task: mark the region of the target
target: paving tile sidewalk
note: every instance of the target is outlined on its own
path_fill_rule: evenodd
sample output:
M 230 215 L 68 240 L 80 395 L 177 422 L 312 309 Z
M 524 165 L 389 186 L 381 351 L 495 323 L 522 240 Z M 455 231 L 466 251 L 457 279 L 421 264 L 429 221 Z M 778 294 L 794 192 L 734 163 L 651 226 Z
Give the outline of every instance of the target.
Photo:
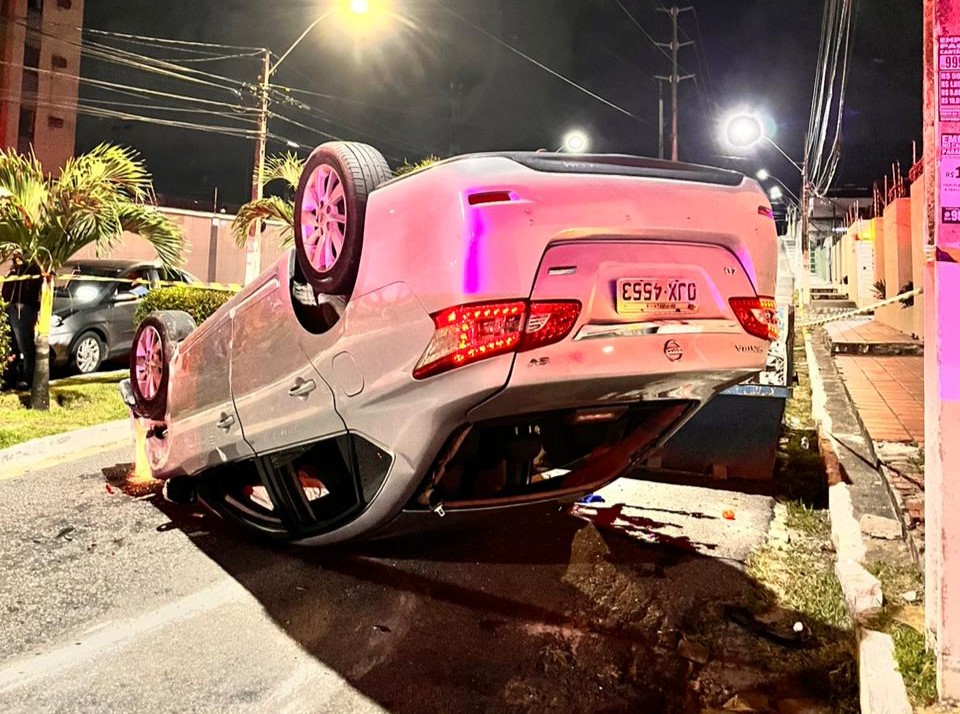
M 872 316 L 864 316 L 828 323 L 824 325 L 834 353 L 877 354 L 895 354 L 918 355 L 922 354 L 922 341 L 886 325 L 876 322 Z
M 892 328 L 874 322 L 872 318 L 857 318 L 825 325 L 825 332 L 833 347 L 841 340 L 855 348 L 839 355 L 836 349 L 831 350 L 840 375 L 863 424 L 874 444 L 874 448 L 895 498 L 918 555 L 922 553 L 924 532 L 924 482 L 922 456 L 924 433 L 924 391 L 923 356 L 919 354 L 884 355 L 874 353 L 875 347 L 883 340 L 920 343 Z
M 883 356 L 835 355 L 836 363 L 849 393 L 871 438 L 876 441 L 914 442 L 923 443 L 923 356 Z

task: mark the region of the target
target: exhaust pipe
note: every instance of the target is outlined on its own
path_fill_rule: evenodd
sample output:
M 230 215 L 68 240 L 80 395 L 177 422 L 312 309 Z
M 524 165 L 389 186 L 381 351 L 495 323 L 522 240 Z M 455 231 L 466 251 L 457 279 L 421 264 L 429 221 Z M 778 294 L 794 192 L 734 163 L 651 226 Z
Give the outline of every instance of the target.
M 197 493 L 194 477 L 179 476 L 172 477 L 164 481 L 162 489 L 162 494 L 165 500 L 172 503 L 180 505 L 187 505 L 195 503 L 197 499 Z

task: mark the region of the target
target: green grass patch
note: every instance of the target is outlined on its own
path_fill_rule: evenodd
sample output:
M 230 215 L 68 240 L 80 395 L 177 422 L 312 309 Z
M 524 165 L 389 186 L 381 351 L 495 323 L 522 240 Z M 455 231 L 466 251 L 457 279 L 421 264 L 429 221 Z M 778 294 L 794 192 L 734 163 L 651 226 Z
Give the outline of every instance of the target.
M 120 397 L 117 384 L 126 372 L 116 372 L 94 377 L 57 380 L 50 388 L 50 411 L 35 411 L 28 408 L 29 392 L 11 392 L 0 394 L 0 448 L 6 448 L 29 440 L 124 418 L 129 414 Z
M 785 521 L 787 529 L 798 531 L 806 535 L 817 537 L 825 541 L 829 541 L 830 533 L 830 527 L 825 511 L 816 509 L 800 501 L 785 501 L 786 511 L 786 517 Z
M 923 600 L 923 575 L 912 564 L 900 565 L 883 561 L 866 564 L 867 570 L 880 580 L 885 599 L 883 610 L 871 619 L 869 626 L 873 629 L 889 634 L 894 642 L 895 656 L 909 696 L 914 706 L 921 707 L 931 704 L 937 699 L 936 680 L 936 665 L 934 653 L 927 651 L 923 630 L 924 625 Z M 902 597 L 905 592 L 915 592 L 915 604 L 907 604 Z
M 788 551 L 765 548 L 754 554 L 749 563 L 749 573 L 761 584 L 772 591 L 778 605 L 792 609 L 810 622 L 824 624 L 844 632 L 850 631 L 853 624 L 844 602 L 840 584 L 834 573 L 832 558 L 823 552 L 818 539 L 815 544 L 792 543 Z
M 911 701 L 916 706 L 925 706 L 934 703 L 937 698 L 936 675 L 936 662 L 934 654 L 926 649 L 924 635 L 913 628 L 899 622 L 892 622 L 888 630 L 894 642 L 895 656 Z

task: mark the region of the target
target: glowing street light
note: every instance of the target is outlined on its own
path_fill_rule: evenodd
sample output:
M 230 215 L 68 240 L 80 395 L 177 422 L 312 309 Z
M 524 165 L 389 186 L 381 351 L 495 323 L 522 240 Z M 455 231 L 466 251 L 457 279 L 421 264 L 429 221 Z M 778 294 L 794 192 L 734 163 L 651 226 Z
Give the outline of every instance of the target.
M 751 148 L 765 137 L 762 124 L 759 118 L 749 113 L 740 113 L 732 116 L 726 121 L 725 132 L 727 141 L 733 146 L 739 148 Z
M 572 153 L 585 153 L 589 147 L 589 136 L 584 132 L 580 130 L 571 130 L 564 136 L 563 143 L 560 150 Z
M 774 186 L 770 188 L 769 194 L 771 201 L 779 201 L 783 199 L 783 192 L 779 186 Z
M 748 149 L 764 141 L 778 151 L 801 174 L 801 194 L 799 202 L 801 213 L 801 245 L 803 254 L 802 283 L 802 300 L 805 305 L 809 300 L 810 259 L 809 252 L 809 204 L 812 193 L 807 174 L 806 155 L 802 166 L 792 159 L 765 131 L 765 123 L 762 117 L 748 111 L 737 111 L 727 116 L 723 123 L 723 133 L 725 141 L 735 148 Z M 776 198 L 773 189 L 770 193 L 771 200 L 782 198 L 783 194 L 778 187 L 774 187 L 777 193 Z M 765 174 L 769 176 L 768 172 L 761 170 Z
M 767 180 L 770 176 L 769 171 L 765 169 L 761 169 L 756 172 L 756 178 L 761 181 Z
M 258 90 L 260 100 L 252 191 L 252 200 L 263 198 L 263 177 L 266 155 L 270 98 L 270 81 L 280 66 L 289 56 L 318 25 L 329 18 L 338 19 L 352 31 L 375 29 L 374 25 L 386 23 L 391 15 L 387 0 L 330 0 L 325 11 L 307 26 L 275 63 L 271 63 L 272 55 L 268 49 L 263 49 L 263 68 Z M 252 281 L 260 272 L 260 221 L 254 221 L 247 245 L 245 283 Z M 287 141 L 287 145 L 296 149 L 295 142 Z

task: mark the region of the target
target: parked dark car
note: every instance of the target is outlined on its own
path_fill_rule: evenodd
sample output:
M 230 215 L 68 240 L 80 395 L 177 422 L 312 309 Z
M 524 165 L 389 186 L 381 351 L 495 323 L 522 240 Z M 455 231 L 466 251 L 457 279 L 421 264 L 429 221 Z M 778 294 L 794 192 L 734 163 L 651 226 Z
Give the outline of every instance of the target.
M 134 313 L 140 299 L 161 280 L 191 283 L 198 282 L 197 278 L 180 269 L 162 267 L 158 263 L 115 260 L 80 260 L 66 263 L 62 274 L 93 277 L 99 280 L 85 280 L 79 277 L 58 284 L 55 290 L 50 340 L 51 360 L 55 367 L 66 367 L 75 372 L 88 373 L 96 371 L 105 360 L 123 357 L 130 352 L 135 331 Z M 149 285 L 135 285 L 121 280 L 147 280 Z

